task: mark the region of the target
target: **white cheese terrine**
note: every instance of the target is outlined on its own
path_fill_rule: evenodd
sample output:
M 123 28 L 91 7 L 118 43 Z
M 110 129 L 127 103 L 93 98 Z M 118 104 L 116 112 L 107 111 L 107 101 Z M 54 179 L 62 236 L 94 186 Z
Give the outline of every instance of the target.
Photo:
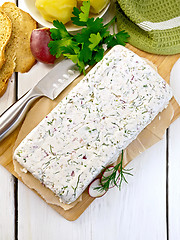
M 170 88 L 154 69 L 147 64 L 144 60 L 129 50 L 121 46 L 115 46 L 83 79 L 53 110 L 50 114 L 45 117 L 39 124 L 21 143 L 14 152 L 14 158 L 36 178 L 40 180 L 45 186 L 53 191 L 59 197 L 61 201 L 68 204 L 76 200 L 89 184 L 101 171 L 103 167 L 108 165 L 117 159 L 122 149 L 125 149 L 137 136 L 155 117 L 160 112 L 167 106 L 172 96 L 172 92 Z

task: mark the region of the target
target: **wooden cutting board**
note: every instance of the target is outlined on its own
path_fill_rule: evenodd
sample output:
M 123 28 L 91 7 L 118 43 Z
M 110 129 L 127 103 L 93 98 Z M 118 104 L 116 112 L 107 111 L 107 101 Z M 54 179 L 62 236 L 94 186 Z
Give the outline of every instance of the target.
M 147 53 L 135 48 L 127 43 L 127 48 L 128 48 L 133 51 L 140 56 L 147 59 L 157 66 L 158 70 L 158 72 L 169 84 L 170 72 L 171 70 L 176 61 L 180 58 L 180 54 L 169 56 L 163 56 L 151 54 Z M 18 176 L 16 172 L 14 170 L 12 159 L 13 150 L 14 144 L 15 142 L 21 126 L 21 124 L 15 131 L 0 143 L 0 164 L 3 166 L 11 173 L 20 180 L 21 180 Z M 83 200 L 76 205 L 76 206 L 71 209 L 66 211 L 61 208 L 54 205 L 48 204 L 53 208 L 65 218 L 68 220 L 73 221 L 77 219 L 85 210 L 91 203 L 91 202 L 95 200 L 89 196 L 87 190 L 86 190 L 83 195 Z M 174 98 L 171 102 L 175 111 L 174 117 L 172 120 L 172 122 L 177 118 L 180 116 L 180 108 Z M 36 191 L 35 192 L 39 195 Z

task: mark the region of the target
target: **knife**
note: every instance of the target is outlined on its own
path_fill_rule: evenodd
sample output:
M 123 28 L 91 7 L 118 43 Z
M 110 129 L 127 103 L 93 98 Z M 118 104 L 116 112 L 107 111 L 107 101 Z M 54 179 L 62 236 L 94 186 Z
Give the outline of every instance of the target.
M 44 96 L 49 98 L 53 100 L 76 78 L 80 75 L 80 73 L 77 68 L 75 64 L 69 59 L 64 59 L 60 62 L 46 75 L 29 91 L 16 102 L 5 111 L 0 117 L 0 141 L 6 137 L 13 131 L 14 131 L 21 121 L 22 121 L 31 105 L 37 98 Z

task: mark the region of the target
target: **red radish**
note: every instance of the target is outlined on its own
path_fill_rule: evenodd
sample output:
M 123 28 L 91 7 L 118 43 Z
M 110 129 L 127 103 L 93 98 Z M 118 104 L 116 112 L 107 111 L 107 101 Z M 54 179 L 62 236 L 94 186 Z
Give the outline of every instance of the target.
M 50 54 L 50 50 L 48 46 L 49 42 L 52 40 L 50 30 L 49 28 L 42 28 L 38 29 L 35 29 L 33 30 L 31 35 L 30 42 L 31 51 L 34 57 L 39 61 L 45 63 L 49 63 L 53 64 L 56 58 L 56 57 Z
M 102 186 L 100 182 L 100 178 L 98 178 L 94 180 L 89 186 L 88 192 L 91 197 L 95 198 L 102 197 L 107 191 L 99 189 L 95 189 L 99 187 L 101 188 Z
M 114 167 L 112 166 L 107 167 L 105 170 L 104 170 L 100 179 L 100 181 L 102 185 L 106 183 L 107 179 L 106 178 L 110 176 L 113 172 Z M 119 173 L 119 169 L 116 173 L 116 175 L 115 179 L 117 183 L 119 182 L 120 178 L 118 178 Z M 114 181 L 112 181 L 114 180 L 110 181 L 109 188 L 113 188 L 115 185 Z

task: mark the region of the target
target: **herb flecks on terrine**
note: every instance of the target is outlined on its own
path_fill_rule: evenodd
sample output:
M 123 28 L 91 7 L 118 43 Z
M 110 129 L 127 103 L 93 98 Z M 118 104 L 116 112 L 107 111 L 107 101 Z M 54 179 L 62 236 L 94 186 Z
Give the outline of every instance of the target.
M 65 203 L 70 203 L 76 200 L 91 182 L 102 170 L 106 166 L 115 161 L 121 152 L 121 150 L 126 148 L 137 136 L 155 117 L 160 112 L 167 106 L 172 96 L 172 92 L 170 88 L 162 78 L 143 59 L 124 47 L 120 46 L 115 46 L 80 82 L 53 110 L 47 117 L 42 120 L 39 124 L 21 143 L 15 151 L 14 158 L 36 178 L 40 180 L 46 187 L 50 189 Z

